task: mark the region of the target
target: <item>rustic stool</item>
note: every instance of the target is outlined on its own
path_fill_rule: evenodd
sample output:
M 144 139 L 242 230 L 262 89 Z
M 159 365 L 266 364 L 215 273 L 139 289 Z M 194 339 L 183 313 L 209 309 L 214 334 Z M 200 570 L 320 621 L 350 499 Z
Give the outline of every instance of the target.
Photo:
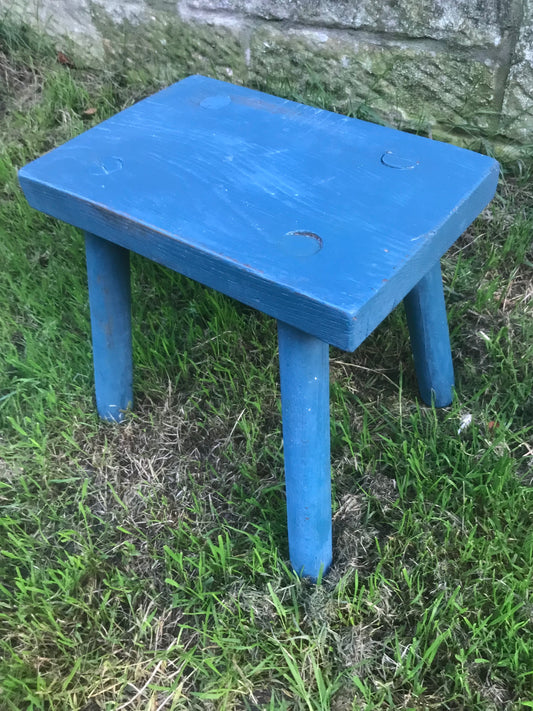
M 129 249 L 273 316 L 278 322 L 283 431 L 290 558 L 294 571 L 314 579 L 327 570 L 332 558 L 328 346 L 353 351 L 403 298 L 405 305 L 420 391 L 424 402 L 444 407 L 452 401 L 453 373 L 439 259 L 492 198 L 498 178 L 497 161 L 461 148 L 346 117 L 204 77 L 192 76 L 125 110 L 24 167 L 18 175 L 26 197 L 33 207 L 85 230 L 97 408 L 102 419 L 119 421 L 132 402 L 132 376 Z

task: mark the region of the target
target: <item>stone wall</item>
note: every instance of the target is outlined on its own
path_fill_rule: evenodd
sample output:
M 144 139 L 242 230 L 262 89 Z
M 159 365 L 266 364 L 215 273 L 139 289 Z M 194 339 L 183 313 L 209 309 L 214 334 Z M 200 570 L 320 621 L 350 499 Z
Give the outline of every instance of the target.
M 176 78 L 172 67 L 185 67 L 191 73 L 203 73 L 306 100 L 400 127 L 466 142 L 472 137 L 483 138 L 493 145 L 513 144 L 528 152 L 533 146 L 533 0 L 177 0 L 0 0 L 0 8 L 17 8 L 18 15 L 58 36 L 66 35 L 84 51 L 111 61 L 120 59 L 133 69 L 144 67 L 164 74 L 170 81 Z

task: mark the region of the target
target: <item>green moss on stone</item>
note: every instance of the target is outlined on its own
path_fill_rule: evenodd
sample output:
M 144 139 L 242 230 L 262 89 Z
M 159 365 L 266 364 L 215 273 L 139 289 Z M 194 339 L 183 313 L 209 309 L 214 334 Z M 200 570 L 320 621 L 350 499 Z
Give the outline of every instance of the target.
M 295 31 L 287 33 L 261 29 L 252 38 L 251 58 L 251 76 L 258 86 L 271 85 L 290 86 L 293 93 L 303 98 L 316 92 L 316 84 L 321 85 L 333 104 L 332 109 L 357 115 L 370 108 L 386 122 L 405 128 L 429 127 L 438 123 L 449 128 L 457 126 L 466 131 L 477 132 L 489 129 L 492 112 L 494 69 L 482 63 L 447 53 L 438 53 L 404 47 L 339 40 L 334 36 L 321 36 L 317 42 L 312 34 Z

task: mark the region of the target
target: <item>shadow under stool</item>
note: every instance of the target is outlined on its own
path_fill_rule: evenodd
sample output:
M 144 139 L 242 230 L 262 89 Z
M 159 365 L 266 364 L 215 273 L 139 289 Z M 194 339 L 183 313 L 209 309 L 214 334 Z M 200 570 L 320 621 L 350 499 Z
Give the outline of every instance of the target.
M 452 401 L 453 371 L 439 259 L 494 196 L 498 175 L 497 161 L 457 147 L 314 108 L 202 76 L 191 76 L 123 111 L 22 168 L 18 176 L 31 206 L 85 231 L 97 409 L 102 419 L 120 421 L 132 401 L 132 371 L 129 252 L 134 251 L 278 319 L 278 330 L 289 547 L 293 569 L 314 579 L 327 570 L 332 560 L 329 395 L 329 344 L 353 352 L 400 301 L 404 300 L 420 393 L 426 403 L 444 407 Z

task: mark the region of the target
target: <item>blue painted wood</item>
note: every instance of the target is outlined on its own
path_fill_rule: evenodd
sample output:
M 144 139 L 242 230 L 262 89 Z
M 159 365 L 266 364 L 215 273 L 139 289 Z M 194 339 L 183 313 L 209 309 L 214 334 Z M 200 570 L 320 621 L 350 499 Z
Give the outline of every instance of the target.
M 440 262 L 437 262 L 404 299 L 406 313 L 417 377 L 421 396 L 428 405 L 435 404 L 436 407 L 443 407 L 452 403 L 454 381 L 454 377 L 448 327 L 442 281 Z
M 95 383 L 97 409 L 101 418 L 110 421 L 122 421 L 125 410 L 132 405 L 132 360 L 129 251 L 123 248 L 87 232 L 85 238 L 92 334 Z
M 122 112 L 21 169 L 20 182 L 29 201 L 36 208 L 155 260 L 343 349 L 353 350 L 380 322 L 404 298 L 492 198 L 498 177 L 498 164 L 492 159 L 463 149 L 306 106 L 196 75 L 184 80 Z
M 329 452 L 328 343 L 353 351 L 401 300 L 405 301 L 420 387 L 423 398 L 442 406 L 450 401 L 453 377 L 438 260 L 494 196 L 499 168 L 495 160 L 456 147 L 313 108 L 196 75 L 178 83 L 124 111 L 22 168 L 18 177 L 30 205 L 89 232 L 86 236 L 98 412 L 106 419 L 119 420 L 132 399 L 128 249 L 136 252 L 278 318 L 290 557 L 295 570 L 314 579 L 331 563 L 331 501 Z
M 318 339 L 278 320 L 279 356 L 285 469 L 290 560 L 293 568 L 297 573 L 315 580 L 329 568 L 332 558 L 330 457 L 329 378 L 329 346 Z

